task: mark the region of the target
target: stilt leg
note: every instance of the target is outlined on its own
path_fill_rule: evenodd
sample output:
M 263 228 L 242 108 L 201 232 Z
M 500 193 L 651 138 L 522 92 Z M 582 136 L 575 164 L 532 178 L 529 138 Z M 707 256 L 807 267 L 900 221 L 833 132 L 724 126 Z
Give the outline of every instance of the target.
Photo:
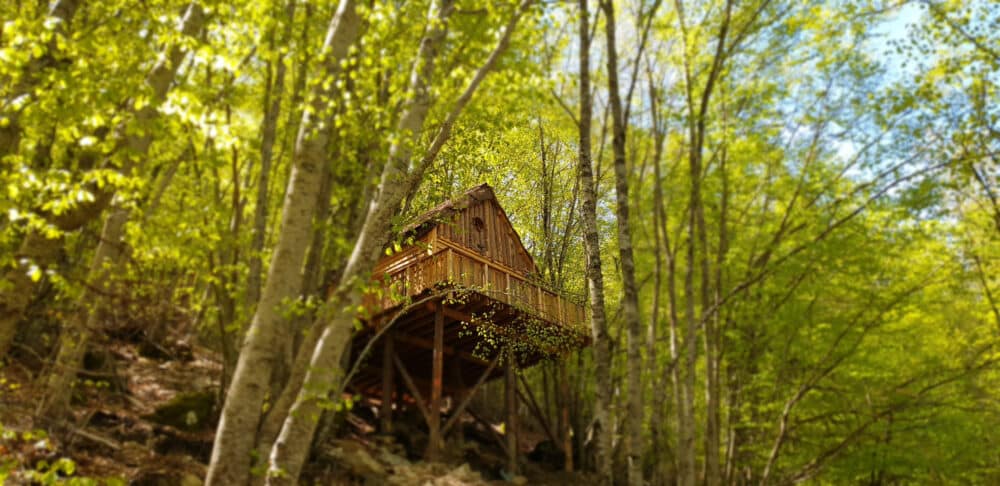
M 442 444 L 441 439 L 440 415 L 441 409 L 443 364 L 444 346 L 443 342 L 444 332 L 443 302 L 438 302 L 435 308 L 435 323 L 433 349 L 432 376 L 431 390 L 429 407 L 429 440 L 427 454 L 427 459 L 431 461 L 439 459 Z
M 561 401 L 560 405 L 564 458 L 564 470 L 571 473 L 574 469 L 573 458 L 572 429 L 569 418 L 569 385 L 566 367 L 566 363 L 560 363 L 559 382 Z
M 382 401 L 380 409 L 381 432 L 389 435 L 392 431 L 392 418 L 393 396 L 395 392 L 395 382 L 393 356 L 395 349 L 393 336 L 390 331 L 384 337 L 382 371 Z
M 505 359 L 505 404 L 507 419 L 505 426 L 507 461 L 507 469 L 513 474 L 518 473 L 517 454 L 518 456 L 517 437 L 518 424 L 517 417 L 517 383 L 513 352 L 508 349 Z
M 449 429 L 449 425 L 453 424 L 455 419 L 462 411 L 458 409 L 458 405 L 465 402 L 465 398 L 472 392 L 465 387 L 461 366 L 456 366 L 452 364 L 449 368 L 452 392 L 449 410 L 452 415 L 445 423 L 441 431 L 442 437 L 447 436 Z M 464 438 L 461 426 L 457 431 L 457 433 L 452 435 L 457 450 L 462 450 L 464 447 Z

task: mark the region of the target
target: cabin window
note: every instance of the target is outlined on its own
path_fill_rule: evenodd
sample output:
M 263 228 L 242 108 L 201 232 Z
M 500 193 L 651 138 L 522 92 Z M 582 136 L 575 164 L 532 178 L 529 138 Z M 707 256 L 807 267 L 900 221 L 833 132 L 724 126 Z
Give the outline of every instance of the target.
M 478 217 L 474 217 L 472 222 L 475 230 L 473 237 L 473 245 L 477 248 L 480 253 L 485 252 L 486 249 L 485 224 L 482 218 Z

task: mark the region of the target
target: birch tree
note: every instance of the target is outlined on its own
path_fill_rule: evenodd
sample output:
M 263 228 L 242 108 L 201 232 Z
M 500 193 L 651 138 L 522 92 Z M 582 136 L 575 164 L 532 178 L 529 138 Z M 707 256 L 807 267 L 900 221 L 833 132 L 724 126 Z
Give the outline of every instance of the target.
M 612 147 L 614 162 L 616 197 L 617 234 L 624 295 L 622 301 L 624 319 L 628 334 L 627 357 L 628 367 L 626 436 L 628 479 L 630 485 L 643 485 L 642 460 L 643 436 L 642 431 L 643 421 L 641 331 L 630 222 L 628 169 L 626 165 L 626 133 L 627 123 L 620 92 L 618 77 L 618 57 L 616 45 L 616 29 L 614 4 L 609 1 L 602 1 L 601 6 L 605 18 L 607 71 L 609 100 L 612 122 Z
M 579 95 L 580 103 L 579 126 L 579 152 L 578 167 L 581 189 L 581 218 L 584 235 L 584 240 L 593 344 L 595 398 L 593 424 L 596 447 L 597 471 L 602 484 L 610 484 L 612 472 L 611 432 L 612 432 L 610 411 L 611 399 L 610 341 L 605 313 L 604 282 L 601 261 L 599 234 L 597 227 L 597 199 L 593 172 L 591 148 L 592 98 L 590 82 L 590 43 L 591 39 L 590 16 L 587 0 L 580 0 L 579 5 Z
M 246 484 L 249 480 L 252 450 L 261 415 L 261 409 L 270 386 L 270 379 L 281 343 L 293 338 L 283 327 L 282 306 L 295 297 L 301 286 L 301 268 L 311 236 L 310 230 L 317 201 L 328 133 L 322 125 L 331 122 L 330 117 L 335 79 L 339 72 L 341 63 L 360 33 L 361 23 L 354 0 L 342 0 L 338 6 L 327 31 L 322 51 L 321 73 L 313 83 L 310 95 L 310 109 L 304 112 L 296 143 L 292 172 L 283 206 L 281 227 L 263 291 L 247 333 L 226 398 L 216 434 L 206 484 Z
M 306 458 L 322 404 L 330 390 L 339 390 L 343 373 L 339 368 L 340 358 L 349 341 L 356 317 L 352 312 L 360 304 L 364 290 L 364 279 L 371 271 L 389 234 L 392 214 L 400 207 L 404 198 L 411 197 L 421 177 L 450 137 L 452 128 L 480 85 L 506 50 L 520 19 L 531 5 L 531 0 L 525 0 L 517 8 L 505 26 L 497 45 L 478 69 L 461 95 L 451 104 L 446 117 L 422 157 L 414 161 L 413 155 L 432 102 L 429 91 L 434 78 L 435 62 L 447 31 L 448 20 L 455 7 L 454 3 L 445 0 L 438 4 L 433 2 L 429 14 L 429 25 L 421 44 L 411 77 L 410 96 L 401 114 L 397 131 L 407 135 L 391 147 L 382 173 L 377 195 L 373 199 L 338 286 L 325 308 L 333 316 L 327 317 L 321 314 L 320 319 L 326 321 L 315 348 L 300 351 L 312 354 L 309 370 L 270 453 L 268 476 L 268 484 L 288 484 L 296 481 Z

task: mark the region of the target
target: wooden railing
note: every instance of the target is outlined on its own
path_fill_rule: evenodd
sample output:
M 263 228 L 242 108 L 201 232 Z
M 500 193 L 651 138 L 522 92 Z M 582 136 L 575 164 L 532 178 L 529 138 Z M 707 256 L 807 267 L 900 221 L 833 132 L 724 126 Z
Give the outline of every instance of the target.
M 515 270 L 445 240 L 437 240 L 434 250 L 422 249 L 407 250 L 410 254 L 376 269 L 375 282 L 381 282 L 380 289 L 368 294 L 364 305 L 372 315 L 376 314 L 383 310 L 392 308 L 440 284 L 448 284 L 461 288 L 473 290 L 495 300 L 515 307 L 547 321 L 571 327 L 580 327 L 586 325 L 586 312 L 582 305 L 521 275 Z

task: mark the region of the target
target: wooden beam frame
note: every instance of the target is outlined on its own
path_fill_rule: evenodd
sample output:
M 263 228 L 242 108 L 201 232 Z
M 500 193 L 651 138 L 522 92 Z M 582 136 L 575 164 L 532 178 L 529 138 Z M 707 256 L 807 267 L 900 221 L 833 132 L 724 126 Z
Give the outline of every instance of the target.
M 398 343 L 410 345 L 424 349 L 430 350 L 434 350 L 434 341 L 429 339 L 423 338 L 402 333 L 397 333 L 395 339 Z M 487 366 L 489 362 L 470 353 L 456 350 L 453 346 L 444 345 L 442 349 L 445 355 L 452 356 L 456 356 L 464 360 L 483 366 Z

